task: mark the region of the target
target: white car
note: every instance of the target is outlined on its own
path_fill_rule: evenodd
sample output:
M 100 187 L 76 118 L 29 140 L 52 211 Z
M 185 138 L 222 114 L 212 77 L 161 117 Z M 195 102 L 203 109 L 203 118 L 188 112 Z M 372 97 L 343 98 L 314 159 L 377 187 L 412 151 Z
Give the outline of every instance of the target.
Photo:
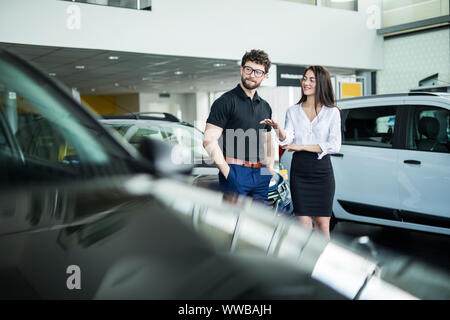
M 450 235 L 450 93 L 413 92 L 401 94 L 379 95 L 341 100 L 337 104 L 342 110 L 342 147 L 339 153 L 331 154 L 336 184 L 336 190 L 333 206 L 333 221 L 348 220 Z M 293 153 L 285 152 L 280 160 L 281 166 L 289 172 Z

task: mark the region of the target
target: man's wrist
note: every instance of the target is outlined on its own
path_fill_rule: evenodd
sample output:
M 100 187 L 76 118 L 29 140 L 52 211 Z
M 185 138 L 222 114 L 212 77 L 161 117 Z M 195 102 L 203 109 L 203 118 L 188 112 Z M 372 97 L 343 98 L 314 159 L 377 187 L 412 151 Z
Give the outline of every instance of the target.
M 225 162 L 221 165 L 219 166 L 218 164 L 217 166 L 220 172 L 226 177 L 228 174 L 230 170 L 229 164 L 224 161 Z

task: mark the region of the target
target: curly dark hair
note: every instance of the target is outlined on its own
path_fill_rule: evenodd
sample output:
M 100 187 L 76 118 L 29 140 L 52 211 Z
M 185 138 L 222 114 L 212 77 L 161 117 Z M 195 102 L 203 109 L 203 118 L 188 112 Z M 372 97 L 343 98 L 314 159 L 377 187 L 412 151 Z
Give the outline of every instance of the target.
M 265 70 L 266 74 L 267 73 L 271 65 L 271 61 L 270 61 L 267 53 L 262 50 L 253 49 L 250 51 L 245 53 L 241 61 L 241 66 L 244 67 L 245 63 L 248 61 L 250 61 L 264 66 Z

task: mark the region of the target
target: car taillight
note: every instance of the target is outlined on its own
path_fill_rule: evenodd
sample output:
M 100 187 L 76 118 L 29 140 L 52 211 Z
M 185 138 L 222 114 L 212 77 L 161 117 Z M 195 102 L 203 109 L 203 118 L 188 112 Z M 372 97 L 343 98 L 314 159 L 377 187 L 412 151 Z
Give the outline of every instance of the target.
M 282 149 L 279 145 L 279 158 L 280 160 L 282 156 L 286 150 L 287 149 Z

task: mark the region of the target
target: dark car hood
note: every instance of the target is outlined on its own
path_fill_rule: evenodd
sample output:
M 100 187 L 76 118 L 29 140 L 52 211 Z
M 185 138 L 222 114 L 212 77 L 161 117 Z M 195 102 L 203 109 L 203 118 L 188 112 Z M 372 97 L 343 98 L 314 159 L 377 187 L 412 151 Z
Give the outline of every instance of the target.
M 0 247 L 1 275 L 0 296 L 4 298 L 131 298 L 163 299 L 185 297 L 178 283 L 189 281 L 189 276 L 183 271 L 195 269 L 214 256 L 213 250 L 174 215 L 157 198 L 150 196 L 137 196 L 119 185 L 128 180 L 99 180 L 88 185 L 82 183 L 71 186 L 40 188 L 1 193 L 2 221 L 0 225 L 1 238 Z M 82 290 L 65 289 L 68 276 L 65 269 L 72 265 L 79 267 L 82 275 Z M 143 274 L 148 285 L 152 284 L 152 290 L 136 292 L 136 286 L 131 285 L 135 280 L 144 281 Z
M 42 186 L 2 189 L 0 195 L 1 206 L 0 217 L 0 298 L 7 299 L 208 299 L 275 298 L 276 294 L 269 292 L 273 286 L 294 283 L 313 288 L 302 298 L 344 298 L 340 294 L 311 278 L 308 273 L 300 271 L 291 264 L 257 255 L 253 257 L 226 254 L 228 250 L 218 251 L 192 228 L 191 219 L 170 206 L 167 201 L 172 195 L 159 196 L 170 186 L 179 188 L 181 184 L 168 180 L 155 180 L 145 175 L 139 176 L 96 180 L 88 183 L 56 184 L 43 188 Z M 80 288 L 71 288 L 73 266 L 81 273 Z M 255 275 L 253 270 L 261 264 L 260 258 L 273 267 L 265 270 L 259 275 Z M 277 275 L 280 270 L 284 270 L 284 277 Z
M 399 265 L 403 275 L 406 267 L 401 257 L 394 256 L 395 268 L 386 266 L 388 272 L 381 272 L 379 263 L 349 250 L 337 243 L 328 242 L 317 233 L 310 233 L 291 220 L 277 217 L 265 207 L 242 198 L 234 205 L 224 202 L 221 193 L 200 189 L 172 179 L 154 179 L 146 175 L 129 176 L 45 187 L 32 187 L 1 190 L 0 257 L 0 297 L 15 298 L 183 299 L 287 298 L 318 299 L 338 298 L 391 299 L 430 298 L 430 293 L 416 295 L 415 282 L 420 283 L 422 269 L 409 269 L 408 276 L 397 280 Z M 79 267 L 82 275 L 82 290 L 70 290 L 66 287 L 70 277 L 67 268 L 73 265 Z M 434 298 L 449 298 L 448 275 L 442 275 L 443 285 L 435 284 Z M 293 285 L 304 289 L 283 291 L 297 294 L 276 296 L 275 289 Z M 389 276 L 383 280 L 383 273 Z

